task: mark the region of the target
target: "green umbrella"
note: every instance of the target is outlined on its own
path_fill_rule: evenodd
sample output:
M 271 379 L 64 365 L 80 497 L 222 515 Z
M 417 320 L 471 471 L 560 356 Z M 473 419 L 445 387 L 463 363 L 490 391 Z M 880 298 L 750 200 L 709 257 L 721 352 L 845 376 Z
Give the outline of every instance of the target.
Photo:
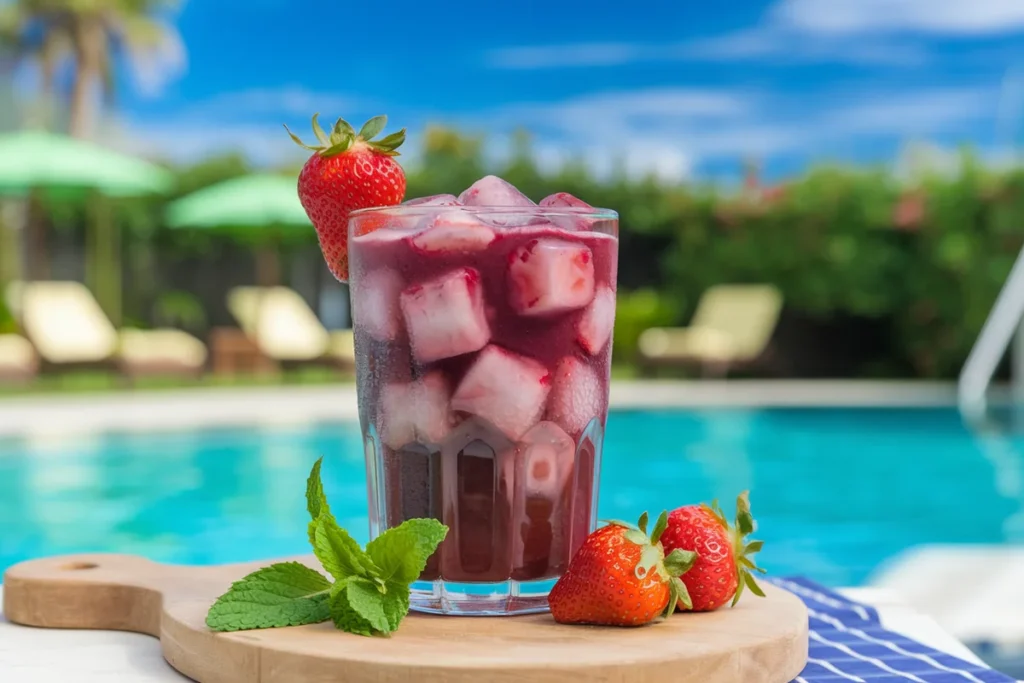
M 63 135 L 34 130 L 24 130 L 0 136 L 0 193 L 18 196 L 37 190 L 59 195 L 84 193 L 118 197 L 163 193 L 173 187 L 174 179 L 170 172 L 140 159 L 118 153 L 95 144 Z M 109 315 L 119 322 L 121 305 L 120 268 L 116 227 L 104 200 L 97 197 L 94 201 L 95 220 L 91 266 L 88 270 L 90 284 Z
M 296 178 L 265 174 L 255 174 L 224 181 L 197 191 L 169 204 L 166 211 L 166 223 L 173 228 L 198 228 L 227 230 L 257 238 L 263 247 L 257 252 L 259 279 L 263 285 L 277 284 L 279 268 L 276 244 L 284 233 L 310 229 L 311 224 L 298 198 Z
M 310 222 L 298 198 L 296 178 L 262 174 L 244 176 L 219 183 L 197 191 L 173 202 L 168 206 L 166 216 L 168 225 L 172 227 L 195 227 L 214 228 L 237 227 L 251 228 L 310 227 Z
M 27 130 L 0 136 L 0 192 L 15 194 L 38 188 L 53 190 L 95 190 L 107 196 L 128 196 L 166 192 L 173 186 L 173 176 L 168 171 L 140 159 L 118 153 L 98 145 L 66 136 L 39 131 Z

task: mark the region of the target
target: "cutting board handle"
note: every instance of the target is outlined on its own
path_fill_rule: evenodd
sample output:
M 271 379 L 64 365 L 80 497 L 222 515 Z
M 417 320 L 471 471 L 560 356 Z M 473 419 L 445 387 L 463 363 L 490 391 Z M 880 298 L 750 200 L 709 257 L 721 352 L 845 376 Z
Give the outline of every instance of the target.
M 167 567 L 135 556 L 111 554 L 83 554 L 45 558 L 23 562 L 8 569 L 3 576 L 3 613 L 9 621 L 22 625 L 52 628 L 72 628 L 117 630 L 159 635 L 162 593 Z

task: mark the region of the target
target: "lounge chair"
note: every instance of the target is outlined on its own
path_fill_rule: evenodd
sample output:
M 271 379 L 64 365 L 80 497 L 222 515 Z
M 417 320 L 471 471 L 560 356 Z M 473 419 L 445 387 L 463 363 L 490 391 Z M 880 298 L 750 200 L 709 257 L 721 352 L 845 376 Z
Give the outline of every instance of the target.
M 7 383 L 26 384 L 36 375 L 38 368 L 38 359 L 30 342 L 22 336 L 15 334 L 0 334 L 0 383 Z
M 237 287 L 228 292 L 228 308 L 244 334 L 262 357 L 275 365 L 325 364 L 347 370 L 353 368 L 355 363 L 352 330 L 328 331 L 304 299 L 295 291 L 285 286 L 272 287 Z
M 32 282 L 28 283 L 12 283 L 7 289 L 8 307 L 19 321 L 22 329 L 38 355 L 44 368 L 61 369 L 72 368 L 109 367 L 120 371 L 130 379 L 145 375 L 161 374 L 198 376 L 203 372 L 207 355 L 205 344 L 188 333 L 173 329 L 141 330 L 116 330 L 86 287 L 78 282 Z
M 690 325 L 683 328 L 652 328 L 643 332 L 639 340 L 639 356 L 646 367 L 661 366 L 700 366 L 703 376 L 725 376 L 732 370 L 756 366 L 762 363 L 768 355 L 771 338 L 777 326 L 783 303 L 782 295 L 776 288 L 768 285 L 718 285 L 708 289 L 701 298 Z

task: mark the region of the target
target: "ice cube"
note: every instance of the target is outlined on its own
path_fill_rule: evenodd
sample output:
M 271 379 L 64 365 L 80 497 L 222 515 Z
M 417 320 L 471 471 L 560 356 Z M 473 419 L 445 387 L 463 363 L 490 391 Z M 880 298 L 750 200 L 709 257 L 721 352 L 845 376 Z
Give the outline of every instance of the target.
M 459 268 L 427 282 L 408 287 L 400 294 L 400 303 L 414 356 L 419 363 L 427 363 L 479 350 L 487 344 L 490 338 L 490 331 L 485 312 L 483 290 L 479 272 L 471 268 Z
M 380 228 L 352 238 L 354 242 L 360 245 L 367 246 L 385 244 L 403 240 L 407 237 L 407 233 L 403 231 L 389 228 Z
M 575 442 L 563 429 L 553 422 L 542 420 L 521 437 L 517 450 L 517 476 L 521 476 L 527 496 L 542 496 L 551 499 L 557 498 L 561 494 L 572 475 L 575 452 Z
M 611 337 L 614 325 L 616 299 L 615 292 L 609 287 L 603 285 L 598 288 L 590 305 L 584 312 L 577 325 L 577 341 L 588 354 L 595 355 L 603 350 Z
M 594 209 L 592 206 L 568 193 L 562 192 L 547 196 L 539 202 L 539 206 L 554 209 L 570 209 L 566 215 L 548 215 L 548 220 L 562 229 L 571 231 L 592 230 L 595 219 L 580 215 L 573 215 L 573 209 L 580 210 Z
M 559 361 L 553 374 L 551 396 L 547 411 L 547 419 L 556 422 L 570 435 L 578 436 L 591 420 L 602 415 L 605 407 L 605 393 L 600 379 L 592 367 L 573 356 L 568 356 Z
M 399 296 L 404 284 L 400 275 L 390 268 L 380 268 L 369 273 L 359 281 L 358 292 L 352 298 L 352 312 L 354 324 L 379 341 L 396 339 L 401 331 L 401 315 L 399 307 Z
M 452 409 L 485 419 L 514 441 L 535 424 L 539 417 L 550 389 L 550 379 L 548 370 L 538 362 L 491 344 L 483 349 L 465 375 L 452 397 Z
M 443 374 L 437 370 L 408 383 L 393 383 L 382 387 L 378 417 L 381 441 L 390 448 L 397 450 L 414 443 L 437 444 L 444 440 L 454 422 L 449 407 L 449 389 Z
M 524 195 L 510 183 L 496 176 L 488 175 L 475 182 L 459 196 L 459 201 L 468 206 L 489 206 L 498 207 L 535 206 L 535 203 Z
M 420 206 L 424 207 L 437 206 L 457 206 L 461 204 L 458 198 L 450 194 L 440 194 L 408 200 L 402 203 L 403 206 Z
M 539 206 L 545 207 L 566 208 L 592 209 L 592 206 L 572 195 L 564 192 L 560 192 L 548 196 L 544 198 L 539 202 Z
M 496 237 L 493 230 L 465 211 L 452 210 L 427 218 L 423 231 L 412 239 L 413 247 L 424 254 L 432 254 L 481 251 L 491 244 Z
M 526 316 L 540 316 L 560 313 L 584 307 L 590 303 L 594 294 L 594 266 L 591 250 L 582 243 L 543 238 L 533 240 L 509 254 L 509 296 L 511 306 L 520 314 Z

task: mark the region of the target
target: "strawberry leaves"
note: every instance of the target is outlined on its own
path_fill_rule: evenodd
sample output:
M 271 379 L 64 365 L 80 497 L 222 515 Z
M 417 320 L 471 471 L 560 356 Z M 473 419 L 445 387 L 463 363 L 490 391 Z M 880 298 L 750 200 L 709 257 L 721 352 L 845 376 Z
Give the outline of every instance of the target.
M 739 495 L 737 501 L 735 526 L 730 530 L 733 536 L 735 558 L 738 576 L 738 582 L 736 592 L 730 605 L 735 606 L 738 602 L 744 590 L 749 589 L 751 593 L 760 597 L 765 597 L 764 592 L 756 582 L 751 572 L 755 571 L 761 574 L 766 574 L 765 570 L 755 564 L 751 557 L 763 548 L 763 542 L 754 540 L 748 542 L 746 537 L 755 531 L 756 525 L 751 512 L 749 500 L 749 493 L 745 491 Z M 716 501 L 712 507 L 717 510 L 716 514 L 725 519 Z
M 253 572 L 234 584 L 209 610 L 206 623 L 213 631 L 231 631 L 310 624 L 330 620 L 341 630 L 358 635 L 390 634 L 397 629 L 410 607 L 410 585 L 422 572 L 427 561 L 447 534 L 448 528 L 434 519 L 412 519 L 384 532 L 363 549 L 336 521 L 330 511 L 320 476 L 321 458 L 313 466 L 306 485 L 306 503 L 311 519 L 307 533 L 315 555 L 334 583 L 315 570 L 295 562 L 277 563 Z
M 405 142 L 406 132 L 404 128 L 379 140 L 374 140 L 386 127 L 387 117 L 383 115 L 374 116 L 365 123 L 357 133 L 351 124 L 342 118 L 338 118 L 329 134 L 324 131 L 318 120 L 319 113 L 312 116 L 312 129 L 320 145 L 316 146 L 307 145 L 285 125 L 286 130 L 293 141 L 303 148 L 317 153 L 325 158 L 342 154 L 357 145 L 364 145 L 386 156 L 399 156 L 398 148 Z

